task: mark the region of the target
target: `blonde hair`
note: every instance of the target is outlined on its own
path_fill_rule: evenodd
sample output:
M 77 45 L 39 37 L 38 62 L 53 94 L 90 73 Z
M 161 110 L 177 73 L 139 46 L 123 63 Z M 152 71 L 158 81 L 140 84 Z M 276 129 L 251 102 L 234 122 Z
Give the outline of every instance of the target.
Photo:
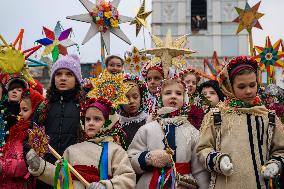
M 179 84 L 183 89 L 185 92 L 185 87 L 183 83 L 180 79 L 166 79 L 168 80 L 164 80 L 162 83 L 161 89 L 161 93 L 165 87 L 170 85 Z

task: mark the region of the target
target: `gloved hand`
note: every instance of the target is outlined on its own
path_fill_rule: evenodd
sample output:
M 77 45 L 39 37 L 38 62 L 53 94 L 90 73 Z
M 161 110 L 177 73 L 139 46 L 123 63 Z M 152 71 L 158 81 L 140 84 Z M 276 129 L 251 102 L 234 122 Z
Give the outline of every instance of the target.
M 227 156 L 223 156 L 222 158 L 221 156 L 220 164 L 220 168 L 222 172 L 225 176 L 231 176 L 233 172 L 233 164 L 231 162 L 230 158 Z
M 279 172 L 279 168 L 278 164 L 274 163 L 272 163 L 268 164 L 269 165 L 263 167 L 262 173 L 263 177 L 267 179 L 272 178 L 278 174 Z
M 92 182 L 88 188 L 86 189 L 106 189 L 106 186 L 104 184 L 97 182 Z
M 149 165 L 151 165 L 155 167 L 162 168 L 166 166 L 171 164 L 171 158 L 170 154 L 169 154 L 164 150 L 153 150 L 155 151 L 150 151 L 146 158 L 146 163 Z
M 26 156 L 27 164 L 28 164 L 30 169 L 34 171 L 37 171 L 38 170 L 40 166 L 40 162 L 43 161 L 36 153 L 32 148 L 27 154 Z

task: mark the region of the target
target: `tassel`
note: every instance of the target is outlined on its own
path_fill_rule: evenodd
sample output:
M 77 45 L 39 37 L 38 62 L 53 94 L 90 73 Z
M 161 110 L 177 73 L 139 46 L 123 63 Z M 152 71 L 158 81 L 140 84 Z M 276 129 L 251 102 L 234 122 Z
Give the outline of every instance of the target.
M 165 171 L 163 167 L 161 170 L 161 174 L 158 181 L 158 187 L 159 189 L 163 189 L 165 181 Z
M 54 189 L 73 189 L 73 184 L 70 172 L 67 161 L 63 159 L 61 162 L 56 165 L 56 169 L 54 179 Z

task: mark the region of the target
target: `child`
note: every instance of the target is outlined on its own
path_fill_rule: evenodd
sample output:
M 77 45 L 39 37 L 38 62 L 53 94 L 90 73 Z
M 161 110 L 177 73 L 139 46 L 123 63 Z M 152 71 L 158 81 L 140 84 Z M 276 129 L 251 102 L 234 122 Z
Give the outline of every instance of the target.
M 107 91 L 108 96 L 104 93 L 97 92 L 99 86 L 93 86 L 97 89 L 95 89 L 89 93 L 89 97 L 91 97 L 83 107 L 82 116 L 84 125 L 84 129 L 88 138 L 88 140 L 68 147 L 65 151 L 63 157 L 91 184 L 87 189 L 110 189 L 114 188 L 119 189 L 131 189 L 135 187 L 135 174 L 130 163 L 126 152 L 118 145 L 113 142 L 113 138 L 116 134 L 115 130 L 112 130 L 112 125 L 117 122 L 109 120 L 109 115 L 112 111 L 113 106 L 118 102 L 125 93 L 114 90 L 111 94 Z M 38 157 L 32 149 L 27 155 L 27 162 L 29 165 L 29 171 L 35 176 L 39 176 L 38 178 L 48 184 L 54 185 L 55 166 Z M 84 185 L 73 177 L 73 183 L 74 189 L 85 189 Z M 111 102 L 105 98 L 114 100 L 115 97 L 119 100 Z M 106 87 L 112 88 L 113 86 L 107 84 Z M 116 85 L 119 89 L 123 88 Z M 101 95 L 99 98 L 97 94 Z M 111 80 L 110 83 L 114 83 Z M 104 76 L 103 72 L 102 79 Z
M 202 163 L 211 173 L 211 179 L 210 188 L 220 189 L 233 188 L 255 188 L 262 189 L 267 188 L 263 178 L 274 178 L 282 167 L 284 155 L 284 133 L 279 120 L 275 115 L 267 110 L 261 103 L 260 99 L 257 95 L 258 86 L 257 81 L 257 62 L 249 57 L 234 57 L 220 74 L 218 79 L 222 90 L 228 98 L 224 103 L 219 103 L 216 108 L 211 110 L 205 117 L 202 124 L 200 140 L 197 148 L 197 152 L 199 159 Z
M 144 78 L 147 84 L 148 89 L 150 93 L 148 103 L 148 107 L 149 113 L 153 113 L 157 107 L 158 105 L 157 97 L 156 95 L 158 92 L 158 88 L 160 87 L 161 83 L 164 78 L 164 75 L 162 65 L 160 61 L 158 62 L 154 62 L 158 59 L 153 58 L 155 59 L 152 60 L 143 68 L 142 75 Z
M 129 90 L 126 95 L 127 99 L 128 97 L 129 104 L 125 105 L 121 105 L 119 110 L 118 113 L 119 118 L 119 122 L 123 131 L 125 132 L 126 136 L 125 144 L 123 149 L 127 150 L 133 138 L 137 131 L 141 126 L 145 124 L 148 117 L 147 108 L 147 104 L 146 100 L 148 96 L 148 91 L 146 86 L 144 82 L 140 80 L 138 76 L 131 75 L 129 74 L 125 74 L 124 77 L 124 83 L 129 86 Z
M 20 102 L 23 91 L 28 88 L 28 85 L 26 81 L 18 77 L 16 77 L 11 79 L 10 79 L 6 85 L 6 86 L 8 93 L 8 97 L 7 101 L 3 102 L 3 106 L 4 116 L 3 116 L 5 121 L 7 121 L 7 123 L 5 127 L 6 134 L 5 139 L 6 142 L 9 136 L 10 128 L 17 123 L 18 119 L 17 118 L 20 111 Z
M 66 148 L 73 144 L 77 143 L 79 134 L 81 129 L 80 120 L 80 102 L 84 101 L 82 96 L 81 89 L 81 84 L 82 80 L 80 62 L 79 58 L 75 55 L 68 55 L 58 59 L 52 67 L 51 72 L 50 87 L 47 92 L 47 96 L 41 111 L 33 117 L 33 121 L 37 123 L 38 125 L 45 126 L 45 131 L 47 135 L 51 138 L 50 144 L 61 156 L 66 149 Z M 47 161 L 54 164 L 57 159 L 50 154 L 48 154 L 43 158 Z M 38 181 L 36 187 L 39 189 L 51 189 L 52 187 Z
M 109 73 L 113 74 L 122 73 L 123 71 L 123 67 L 124 61 L 121 57 L 114 55 L 110 55 L 112 56 L 107 57 L 105 61 L 106 69 L 107 69 Z
M 198 93 L 197 89 L 197 85 L 200 79 L 199 75 L 197 74 L 195 70 L 189 69 L 183 71 L 179 73 L 179 77 L 180 77 L 182 81 L 184 81 L 187 88 L 188 102 L 188 110 L 189 108 L 188 115 L 188 120 L 195 128 L 199 130 L 200 127 L 205 114 L 206 114 L 209 109 L 210 105 L 210 101 L 206 99 L 203 95 Z
M 172 184 L 176 184 L 174 174 L 175 176 L 175 169 L 180 178 L 182 177 L 184 181 L 183 183 L 178 181 L 178 188 L 190 188 L 188 184 L 192 181 L 191 174 L 196 178 L 200 189 L 208 189 L 208 175 L 206 171 L 198 161 L 195 151 L 195 148 L 199 138 L 199 133 L 187 120 L 186 112 L 184 112 L 184 104 L 185 86 L 177 79 L 173 80 L 167 80 L 163 82 L 161 90 L 161 96 L 164 108 L 163 107 L 157 111 L 157 119 L 141 127 L 137 132 L 133 140 L 128 149 L 128 153 L 132 166 L 137 174 L 142 174 L 142 175 L 136 186 L 137 189 L 144 189 L 148 188 L 153 189 L 158 187 L 165 188 L 171 186 Z M 171 179 L 165 179 L 172 173 Z
M 37 91 L 31 90 L 25 93 L 22 98 L 20 105 L 20 121 L 10 129 L 10 133 L 9 138 L 7 142 L 4 146 L 3 152 L 3 156 L 0 160 L 0 170 L 1 174 L 0 183 L 0 189 L 29 189 L 33 188 L 33 183 L 31 179 L 29 179 L 29 173 L 24 159 L 23 150 L 23 143 L 27 136 L 31 118 L 32 118 L 33 114 L 39 105 L 45 99 Z
M 209 80 L 201 84 L 198 88 L 199 93 L 204 95 L 210 102 L 211 103 L 211 107 L 215 107 L 220 101 L 224 101 L 224 96 L 221 90 L 217 81 L 213 80 Z
M 184 71 L 184 72 L 181 77 L 182 80 L 185 84 L 187 88 L 188 95 L 191 96 L 196 93 L 197 89 L 198 82 L 200 81 L 200 76 L 196 74 L 197 73 L 193 70 L 188 70 Z

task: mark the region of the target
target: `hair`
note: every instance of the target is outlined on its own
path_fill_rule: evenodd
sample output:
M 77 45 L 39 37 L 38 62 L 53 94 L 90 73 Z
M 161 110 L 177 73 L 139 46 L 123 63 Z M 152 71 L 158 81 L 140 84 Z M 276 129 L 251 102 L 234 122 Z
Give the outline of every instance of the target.
M 203 89 L 206 88 L 212 87 L 215 91 L 218 96 L 218 97 L 220 101 L 224 101 L 225 96 L 224 95 L 221 90 L 218 82 L 214 80 L 209 80 L 204 82 L 197 88 L 199 89 L 197 89 L 200 94 L 201 94 Z
M 197 83 L 199 83 L 200 79 L 201 79 L 199 75 L 193 71 L 189 71 L 189 72 L 184 73 L 181 78 L 183 82 L 186 76 L 187 77 L 189 75 L 194 75 L 196 78 Z
M 56 87 L 54 83 L 54 79 L 46 93 L 46 98 L 49 102 L 51 100 L 56 92 L 57 91 L 59 91 Z M 76 79 L 75 86 L 73 89 L 77 91 L 78 95 L 80 92 L 82 87 L 78 82 Z
M 17 81 L 13 82 L 9 85 L 8 90 L 9 91 L 10 91 L 16 88 L 20 88 L 24 89 L 27 87 L 21 82 L 15 82 Z
M 163 81 L 161 88 L 161 93 L 165 87 L 171 85 L 177 84 L 181 85 L 184 91 L 185 91 L 185 87 L 183 83 L 180 79 L 170 79 Z
M 108 56 L 105 60 L 105 65 L 108 66 L 108 63 L 113 59 L 119 59 L 121 61 L 122 65 L 124 64 L 124 60 L 119 56 L 115 55 L 110 55 L 112 56 Z

